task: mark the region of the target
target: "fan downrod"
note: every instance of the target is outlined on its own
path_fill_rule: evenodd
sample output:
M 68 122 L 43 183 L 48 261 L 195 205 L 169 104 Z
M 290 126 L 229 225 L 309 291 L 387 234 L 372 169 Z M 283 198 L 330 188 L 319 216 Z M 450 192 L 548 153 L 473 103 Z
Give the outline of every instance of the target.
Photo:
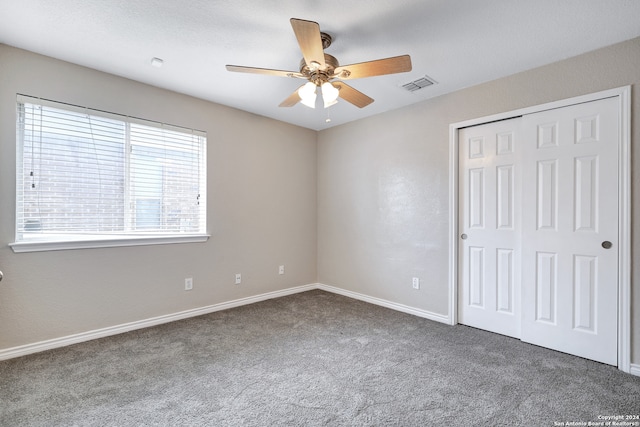
M 332 36 L 327 33 L 323 32 L 320 32 L 321 39 L 322 41 L 323 49 L 327 49 L 331 44 L 333 40 Z

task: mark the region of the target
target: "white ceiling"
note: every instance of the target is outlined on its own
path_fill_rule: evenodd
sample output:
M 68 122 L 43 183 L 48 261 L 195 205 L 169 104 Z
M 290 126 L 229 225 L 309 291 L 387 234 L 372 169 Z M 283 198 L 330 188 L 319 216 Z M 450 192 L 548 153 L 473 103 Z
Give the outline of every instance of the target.
M 632 0 L 302 0 L 257 1 L 247 0 L 0 0 L 0 43 L 10 45 L 312 129 L 319 130 L 401 107 L 466 87 L 512 74 L 640 36 L 640 1 Z M 301 54 L 289 21 L 292 17 L 319 22 L 321 30 L 333 36 L 335 42 L 325 51 L 338 58 L 342 65 L 406 54 L 412 56 L 412 72 L 349 81 L 350 85 L 376 100 L 363 110 L 343 101 L 328 109 L 311 109 L 299 104 L 291 108 L 279 108 L 278 104 L 302 83 L 296 79 L 228 72 L 224 65 L 229 64 L 298 71 Z M 426 75 L 438 83 L 414 93 L 402 89 L 402 85 Z M 153 56 L 164 60 L 163 68 L 154 68 L 150 63 Z M 332 122 L 325 123 L 328 112 Z

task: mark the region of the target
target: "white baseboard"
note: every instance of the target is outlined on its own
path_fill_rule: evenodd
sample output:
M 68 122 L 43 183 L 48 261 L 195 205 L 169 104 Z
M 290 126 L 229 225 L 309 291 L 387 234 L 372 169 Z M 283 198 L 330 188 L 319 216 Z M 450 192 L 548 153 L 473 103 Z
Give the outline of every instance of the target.
M 316 284 L 316 288 L 366 302 L 395 310 L 442 323 L 451 324 L 448 316 L 435 313 L 382 299 L 346 290 L 336 287 L 319 283 Z
M 5 360 L 87 341 L 145 328 L 162 324 L 232 308 L 315 289 L 318 287 L 314 284 L 310 284 L 262 294 L 254 296 L 175 313 L 142 320 L 104 328 L 67 336 L 0 350 L 0 360 Z
M 341 295 L 434 321 L 447 324 L 451 324 L 449 316 L 435 313 L 336 287 L 319 283 L 315 283 L 262 294 L 189 310 L 100 329 L 48 340 L 0 350 L 0 361 L 18 357 L 105 337 L 193 317 L 280 297 L 317 289 Z M 640 364 L 630 364 L 629 374 L 640 376 Z
M 371 296 L 320 283 L 315 283 L 262 294 L 189 310 L 100 329 L 34 343 L 0 350 L 0 360 L 5 360 L 96 339 L 171 322 L 267 300 L 316 289 L 322 290 L 413 315 L 446 324 L 452 324 L 449 316 L 431 312 Z M 640 377 L 640 365 L 631 363 L 629 373 Z
M 449 317 L 385 300 L 346 290 L 333 286 L 315 283 L 262 294 L 254 296 L 161 316 L 80 333 L 24 345 L 0 350 L 0 360 L 5 360 L 79 343 L 171 322 L 267 300 L 316 289 L 327 291 L 370 303 L 443 323 L 449 323 Z

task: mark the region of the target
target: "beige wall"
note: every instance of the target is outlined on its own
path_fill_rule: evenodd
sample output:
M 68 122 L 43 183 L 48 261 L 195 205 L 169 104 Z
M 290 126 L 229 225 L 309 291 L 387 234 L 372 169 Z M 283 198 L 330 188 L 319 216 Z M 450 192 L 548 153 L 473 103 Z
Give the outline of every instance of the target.
M 408 107 L 320 132 L 318 140 L 318 270 L 319 282 L 395 302 L 438 314 L 448 314 L 448 231 L 450 214 L 448 210 L 449 124 L 621 86 L 632 85 L 632 185 L 633 213 L 632 242 L 633 254 L 640 253 L 640 212 L 636 207 L 640 198 L 640 181 L 636 172 L 640 165 L 639 132 L 640 100 L 637 94 L 640 81 L 640 37 L 614 46 L 443 96 Z M 640 273 L 640 258 L 636 254 L 633 261 L 632 296 L 632 363 L 640 363 Z M 412 276 L 420 277 L 422 288 L 418 291 L 411 289 Z
M 16 49 L 0 45 L 0 246 L 0 268 L 6 276 L 0 284 L 0 350 L 214 304 L 316 282 L 316 132 L 308 130 Z M 15 114 L 16 92 L 203 130 L 208 132 L 208 230 L 211 236 L 207 243 L 80 250 L 15 254 L 7 245 L 14 240 L 15 196 Z M 194 290 L 183 291 L 185 277 L 194 277 Z M 243 283 L 236 287 L 233 275 L 242 272 Z M 286 275 L 278 275 L 279 264 L 286 265 Z

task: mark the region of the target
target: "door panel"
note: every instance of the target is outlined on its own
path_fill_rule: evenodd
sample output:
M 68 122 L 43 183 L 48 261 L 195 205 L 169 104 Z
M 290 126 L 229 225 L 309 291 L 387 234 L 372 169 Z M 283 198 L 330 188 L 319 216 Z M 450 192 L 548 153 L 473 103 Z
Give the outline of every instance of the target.
M 498 312 L 515 315 L 514 308 L 514 249 L 497 249 L 497 275 L 497 306 L 496 308 Z
M 535 298 L 534 304 L 536 315 L 536 321 L 552 325 L 556 325 L 557 275 L 557 253 L 539 252 L 536 255 L 536 267 Z
M 523 175 L 531 178 L 522 181 L 523 204 L 522 217 L 522 340 L 613 365 L 617 364 L 617 270 L 618 250 L 616 244 L 618 221 L 617 181 L 618 177 L 617 151 L 618 131 L 617 101 L 611 98 L 523 116 L 523 139 L 538 141 L 523 146 Z M 605 240 L 614 242 L 610 249 L 603 248 L 601 244 Z
M 507 165 L 505 166 L 499 166 L 496 168 L 497 174 L 497 219 L 497 228 L 504 230 L 514 230 L 514 165 Z
M 484 279 L 485 277 L 484 248 L 480 247 L 469 247 L 469 306 L 484 309 L 484 298 L 485 292 Z
M 598 193 L 599 189 L 597 185 L 598 160 L 598 156 L 585 156 L 575 158 L 575 172 L 576 180 L 575 185 L 576 189 L 575 194 L 576 198 L 575 221 L 575 231 L 585 231 L 595 232 L 597 221 L 596 216 L 598 211 L 597 207 Z
M 574 255 L 574 309 L 574 319 L 573 328 L 595 333 L 595 307 L 597 304 L 595 290 L 598 286 L 597 281 L 597 257 L 578 255 Z
M 557 159 L 538 161 L 537 166 L 537 180 L 536 197 L 537 201 L 536 210 L 536 221 L 538 230 L 556 230 L 557 224 L 557 212 L 558 199 L 557 176 Z
M 515 163 L 517 148 L 518 118 L 460 130 L 460 207 L 461 211 L 459 229 L 467 238 L 460 241 L 460 274 L 461 282 L 459 304 L 459 319 L 461 323 L 510 336 L 518 337 L 520 332 L 519 289 L 520 267 L 517 230 L 519 218 L 520 195 L 516 190 L 519 184 L 518 170 Z
M 484 204 L 485 196 L 484 168 L 480 168 L 478 169 L 470 169 L 468 177 L 469 177 L 469 195 L 468 200 L 469 218 L 468 229 L 483 229 L 484 227 L 485 208 Z

